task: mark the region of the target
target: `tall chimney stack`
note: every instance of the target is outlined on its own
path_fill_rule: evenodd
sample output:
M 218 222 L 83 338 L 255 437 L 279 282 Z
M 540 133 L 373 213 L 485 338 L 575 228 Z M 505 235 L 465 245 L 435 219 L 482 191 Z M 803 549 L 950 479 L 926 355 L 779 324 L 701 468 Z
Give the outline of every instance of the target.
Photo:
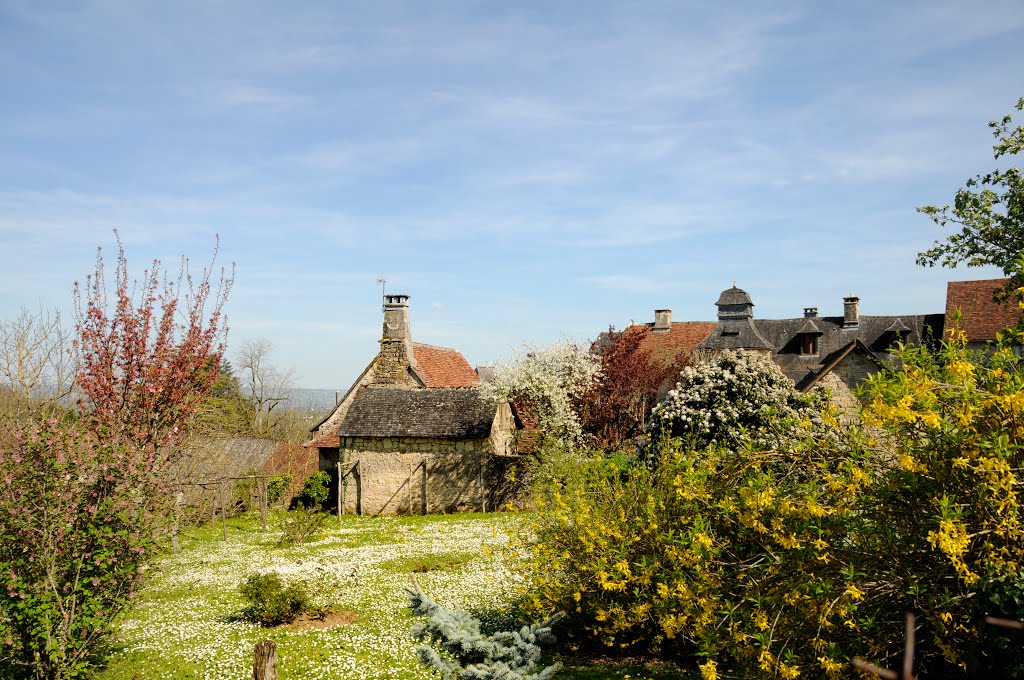
M 384 320 L 380 351 L 375 371 L 374 384 L 387 385 L 407 385 L 416 383 L 409 369 L 415 366 L 415 360 L 412 345 L 409 320 L 409 296 L 402 294 L 385 294 L 384 299 Z
M 859 326 L 859 297 L 854 296 L 851 291 L 849 296 L 843 298 L 844 306 L 844 328 L 850 328 Z
M 656 309 L 654 323 L 652 331 L 656 332 L 666 333 L 671 330 L 672 320 L 672 309 Z

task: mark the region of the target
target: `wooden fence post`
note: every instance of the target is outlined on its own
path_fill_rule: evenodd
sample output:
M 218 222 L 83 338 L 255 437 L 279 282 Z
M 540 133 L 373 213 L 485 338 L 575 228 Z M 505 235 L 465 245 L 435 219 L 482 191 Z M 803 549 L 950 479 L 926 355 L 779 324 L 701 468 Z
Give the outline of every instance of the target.
M 428 515 L 429 505 L 428 468 L 427 460 L 424 456 L 422 463 L 423 470 L 422 477 L 422 487 L 423 485 L 422 497 L 423 515 Z
M 226 482 L 221 482 L 220 487 L 221 511 L 221 517 L 223 540 L 227 541 L 226 513 L 227 509 L 226 490 L 227 486 Z
M 269 640 L 264 640 L 256 644 L 254 648 L 253 680 L 277 680 L 277 657 L 276 644 Z
M 174 513 L 172 529 L 172 540 L 173 554 L 178 554 L 179 550 L 179 524 L 180 508 L 183 502 L 183 494 L 180 490 L 176 492 L 174 507 Z
M 259 478 L 260 490 L 260 508 L 262 527 L 262 531 L 267 531 L 267 517 L 269 500 L 268 495 L 268 480 L 264 477 Z
M 414 508 L 413 510 L 414 501 L 412 485 L 413 483 L 414 469 L 411 457 L 408 463 L 407 491 L 408 499 L 408 513 L 410 516 L 414 514 Z
M 341 520 L 342 504 L 345 498 L 341 491 L 342 484 L 341 481 L 341 461 L 339 458 L 338 463 L 338 519 L 339 523 Z
M 362 478 L 361 459 L 357 459 L 355 466 L 356 471 L 355 475 L 357 484 L 357 514 L 362 517 L 363 513 L 363 489 Z

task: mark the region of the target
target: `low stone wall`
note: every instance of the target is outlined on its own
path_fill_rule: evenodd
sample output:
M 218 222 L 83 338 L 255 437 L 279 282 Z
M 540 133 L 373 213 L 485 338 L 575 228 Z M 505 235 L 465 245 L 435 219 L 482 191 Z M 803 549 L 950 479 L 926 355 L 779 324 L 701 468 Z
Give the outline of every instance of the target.
M 343 472 L 355 469 L 345 480 L 342 492 L 345 513 L 361 512 L 365 515 L 447 513 L 464 511 L 495 510 L 515 502 L 522 492 L 521 484 L 524 474 L 516 474 L 525 464 L 520 458 L 491 455 L 487 439 L 450 442 L 439 440 L 408 438 L 365 439 L 346 438 L 340 451 Z

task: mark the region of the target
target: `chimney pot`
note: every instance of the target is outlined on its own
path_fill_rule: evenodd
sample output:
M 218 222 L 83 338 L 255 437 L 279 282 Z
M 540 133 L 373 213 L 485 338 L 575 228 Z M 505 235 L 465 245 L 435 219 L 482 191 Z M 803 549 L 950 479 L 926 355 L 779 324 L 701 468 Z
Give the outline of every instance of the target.
M 672 309 L 656 309 L 653 327 L 653 331 L 658 332 L 668 332 L 671 330 L 672 320 Z
M 818 318 L 818 307 L 805 307 L 803 311 L 804 318 Z

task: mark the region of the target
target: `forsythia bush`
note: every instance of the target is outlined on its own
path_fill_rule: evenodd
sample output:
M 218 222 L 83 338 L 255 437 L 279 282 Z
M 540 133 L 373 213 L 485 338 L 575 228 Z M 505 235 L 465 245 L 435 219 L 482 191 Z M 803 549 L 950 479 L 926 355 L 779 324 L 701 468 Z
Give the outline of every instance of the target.
M 913 347 L 903 352 L 904 371 L 878 373 L 866 386 L 865 427 L 841 425 L 827 406 L 817 417 L 804 412 L 785 433 L 773 429 L 773 446 L 755 432 L 731 444 L 695 445 L 694 438 L 666 440 L 645 464 L 615 464 L 597 459 L 540 493 L 532 533 L 526 541 L 530 586 L 524 597 L 532 615 L 565 610 L 575 643 L 695 659 L 703 677 L 856 677 L 850 659 L 859 655 L 881 666 L 897 667 L 903 651 L 903 613 L 918 614 L 915 673 L 928 677 L 1023 677 L 1021 642 L 984 622 L 985 615 L 1024 619 L 1024 530 L 1021 526 L 1021 442 L 1024 431 L 1024 368 L 1016 355 L 1005 347 L 988 356 L 971 356 L 958 335 L 933 354 Z
M 809 437 L 796 437 L 789 447 L 766 451 L 748 448 L 736 453 L 720 447 L 697 451 L 669 444 L 661 448 L 656 465 L 620 469 L 610 462 L 593 461 L 585 474 L 541 498 L 530 549 L 532 580 L 526 607 L 535 615 L 555 609 L 567 612 L 578 643 L 594 638 L 608 647 L 673 656 L 697 655 L 706 677 L 716 677 L 718 664 L 754 675 L 789 677 L 842 667 L 849 651 L 830 631 L 845 628 L 857 612 L 866 584 L 850 569 L 841 550 L 857 521 L 853 508 L 872 477 L 861 452 L 838 458 Z
M 863 414 L 866 424 L 883 428 L 888 434 L 883 451 L 892 458 L 888 470 L 864 500 L 863 509 L 872 530 L 859 538 L 863 551 L 876 559 L 866 565 L 876 585 L 866 597 L 873 607 L 892 608 L 891 601 L 922 615 L 918 656 L 926 667 L 942 668 L 943 674 L 1000 668 L 1005 677 L 1024 677 L 1024 650 L 1019 636 L 1013 640 L 982 620 L 985 614 L 1024 621 L 1024 536 L 1021 473 L 1024 462 L 1024 365 L 1009 347 L 998 347 L 989 355 L 973 355 L 965 349 L 965 336 L 956 330 L 935 355 L 914 347 L 902 353 L 905 371 L 876 376 L 868 385 L 869 399 Z

